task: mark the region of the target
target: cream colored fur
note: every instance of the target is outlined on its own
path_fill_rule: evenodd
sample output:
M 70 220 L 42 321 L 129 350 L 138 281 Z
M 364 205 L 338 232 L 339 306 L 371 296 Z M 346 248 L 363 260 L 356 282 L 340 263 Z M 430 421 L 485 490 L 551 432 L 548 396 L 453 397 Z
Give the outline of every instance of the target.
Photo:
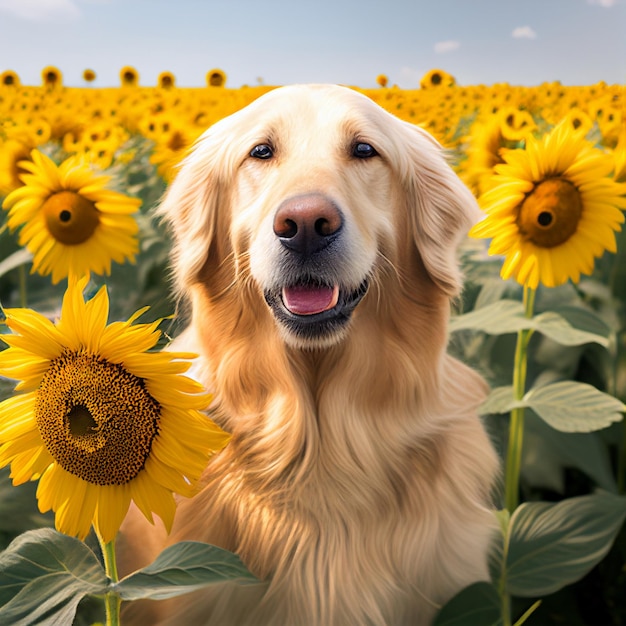
M 232 443 L 209 464 L 201 494 L 180 504 L 172 536 L 166 539 L 135 515 L 126 524 L 126 568 L 144 565 L 167 544 L 192 538 L 234 550 L 264 583 L 250 586 L 223 585 L 147 606 L 130 606 L 138 624 L 333 626 L 429 624 L 438 608 L 467 584 L 488 578 L 487 558 L 494 525 L 490 496 L 499 469 L 496 456 L 476 412 L 486 386 L 477 374 L 445 353 L 450 302 L 462 285 L 455 255 L 458 243 L 478 215 L 475 200 L 446 163 L 440 146 L 423 130 L 399 120 L 356 91 L 336 86 L 295 86 L 276 89 L 208 130 L 183 164 L 160 209 L 174 236 L 173 264 L 178 294 L 191 303 L 191 323 L 176 347 L 201 353 L 193 371 L 215 394 L 212 417 L 232 433 Z M 279 324 L 263 298 L 263 290 L 280 280 L 280 245 L 271 228 L 278 204 L 296 194 L 322 193 L 334 200 L 345 218 L 343 261 L 335 269 L 338 281 L 353 287 L 368 276 L 371 284 L 344 331 L 321 341 L 300 339 Z M 372 144 L 381 156 L 356 160 L 349 151 L 355 140 Z M 276 155 L 265 162 L 248 156 L 254 145 L 270 142 Z

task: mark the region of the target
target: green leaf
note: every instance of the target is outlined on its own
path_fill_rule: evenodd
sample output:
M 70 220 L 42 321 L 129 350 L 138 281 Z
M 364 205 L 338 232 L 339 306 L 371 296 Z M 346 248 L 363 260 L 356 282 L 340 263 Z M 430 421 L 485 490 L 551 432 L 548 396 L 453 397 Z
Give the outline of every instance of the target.
M 250 583 L 259 582 L 244 566 L 237 555 L 212 545 L 191 541 L 185 541 L 173 545 L 165 549 L 152 564 L 128 576 L 113 586 L 123 600 L 132 600 L 147 598 L 156 600 L 169 598 L 189 592 L 211 584 L 227 581 L 236 581 L 242 583 Z
M 621 420 L 626 407 L 622 402 L 610 395 L 600 391 L 591 385 L 572 381 L 560 381 L 532 389 L 526 393 L 523 399 L 517 401 L 513 395 L 513 388 L 509 386 L 498 387 L 492 390 L 480 407 L 480 414 L 496 414 L 509 412 L 513 409 L 521 407 L 530 408 L 555 429 L 564 432 L 590 432 L 599 430 Z
M 492 389 L 487 397 L 481 405 L 479 410 L 481 415 L 508 413 L 514 408 L 527 406 L 523 400 L 515 400 L 512 386 L 503 386 Z
M 0 556 L 0 623 L 14 626 L 71 624 L 80 601 L 87 595 L 101 595 L 107 591 L 108 581 L 104 570 L 97 557 L 83 542 L 50 529 L 41 529 L 24 533 L 14 540 Z
M 525 317 L 522 302 L 504 299 L 462 315 L 453 317 L 450 322 L 450 332 L 462 330 L 475 330 L 494 335 L 513 333 L 523 330 L 535 330 L 564 346 L 575 346 L 590 343 L 598 343 L 603 346 L 608 346 L 608 338 L 602 334 L 579 329 L 573 326 L 566 318 L 555 312 L 549 311 L 530 318 Z M 587 327 L 592 326 L 589 317 L 582 314 L 576 316 L 567 308 L 567 315 L 574 321 L 578 320 Z M 592 327 L 605 333 L 607 328 L 598 324 Z
M 15 487 L 9 477 L 9 468 L 1 468 L 0 473 L 0 505 L 1 509 L 0 520 L 0 533 L 9 533 L 14 537 L 27 530 L 54 525 L 54 518 L 52 514 L 41 515 L 37 506 L 36 493 L 37 483 L 30 481 Z
M 554 429 L 532 411 L 527 411 L 525 418 L 525 425 L 522 472 L 525 479 L 532 485 L 550 488 L 562 494 L 564 487 L 564 468 L 577 468 L 593 479 L 599 488 L 614 493 L 618 492 L 607 445 L 598 432 L 584 433 L 566 433 Z
M 591 385 L 570 381 L 561 381 L 537 388 L 532 389 L 524 396 L 524 403 L 555 429 L 564 432 L 590 432 L 602 429 L 622 419 L 622 414 L 626 407 L 622 402 L 610 395 L 602 392 Z
M 34 256 L 25 248 L 20 248 L 3 260 L 0 264 L 0 277 L 6 274 L 10 271 L 24 264 L 31 262 Z
M 626 517 L 626 497 L 618 496 L 605 492 L 599 492 L 591 495 L 573 498 L 556 503 L 533 502 L 520 505 L 512 514 L 503 546 L 503 556 L 506 565 L 505 572 L 507 589 L 513 596 L 536 597 L 551 594 L 583 577 L 607 554 Z
M 522 303 L 517 301 L 504 299 L 465 314 L 454 317 L 450 320 L 450 332 L 461 330 L 475 330 L 495 335 L 513 333 L 531 326 L 531 320 L 524 317 L 524 308 Z
M 567 305 L 552 307 L 551 310 L 566 320 L 576 329 L 588 332 L 598 336 L 609 338 L 611 333 L 611 329 L 607 323 L 595 312 L 589 309 L 578 306 Z
M 597 343 L 605 347 L 609 344 L 608 337 L 584 330 L 580 330 L 571 325 L 566 319 L 557 313 L 550 311 L 541 314 L 533 318 L 531 327 L 546 336 L 560 344 L 566 346 L 574 346 L 583 345 L 587 343 Z
M 502 624 L 501 617 L 500 598 L 497 590 L 492 584 L 485 582 L 479 582 L 466 587 L 449 601 L 438 614 L 433 622 L 433 626 L 498 626 Z

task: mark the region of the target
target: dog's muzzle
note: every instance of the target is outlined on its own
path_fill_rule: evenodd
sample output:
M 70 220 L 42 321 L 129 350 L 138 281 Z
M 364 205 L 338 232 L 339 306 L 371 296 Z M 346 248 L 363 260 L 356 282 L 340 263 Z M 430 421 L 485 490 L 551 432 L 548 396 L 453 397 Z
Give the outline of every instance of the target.
M 348 322 L 353 311 L 368 290 L 367 278 L 354 289 L 341 284 L 337 266 L 343 256 L 342 236 L 344 228 L 344 221 L 341 211 L 331 199 L 321 194 L 308 194 L 290 198 L 281 204 L 276 213 L 273 226 L 275 235 L 280 242 L 283 250 L 281 261 L 284 278 L 284 284 L 265 291 L 265 298 L 277 320 L 300 339 L 317 339 L 328 337 L 343 327 Z

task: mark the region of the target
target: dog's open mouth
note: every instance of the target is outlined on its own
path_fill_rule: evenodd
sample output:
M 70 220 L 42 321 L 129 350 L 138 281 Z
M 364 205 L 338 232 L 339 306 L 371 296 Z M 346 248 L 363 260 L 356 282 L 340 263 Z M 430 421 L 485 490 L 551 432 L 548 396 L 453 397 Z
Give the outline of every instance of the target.
M 328 335 L 337 330 L 348 322 L 353 311 L 368 290 L 368 281 L 364 280 L 358 288 L 354 290 L 345 289 L 337 285 L 329 285 L 312 282 L 305 282 L 287 286 L 265 293 L 265 298 L 278 321 L 282 323 L 290 330 L 300 337 L 313 339 Z
M 283 287 L 282 292 L 282 300 L 283 304 L 288 311 L 295 315 L 315 315 L 334 308 L 338 304 L 339 294 L 339 289 L 338 285 L 331 286 L 321 285 L 296 285 Z

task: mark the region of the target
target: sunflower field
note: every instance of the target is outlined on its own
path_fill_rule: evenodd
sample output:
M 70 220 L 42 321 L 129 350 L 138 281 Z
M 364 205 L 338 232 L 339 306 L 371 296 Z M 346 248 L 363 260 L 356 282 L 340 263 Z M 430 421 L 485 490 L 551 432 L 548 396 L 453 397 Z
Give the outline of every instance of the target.
M 84 70 L 85 88 L 64 87 L 60 70 L 44 67 L 41 86 L 21 85 L 18 74 L 8 70 L 0 74 L 0 551 L 0 624 L 118 624 L 121 601 L 166 598 L 226 579 L 253 580 L 236 556 L 208 545 L 192 554 L 180 543 L 158 558 L 158 566 L 118 580 L 113 553 L 115 537 L 132 499 L 149 520 L 154 513 L 169 526 L 175 513 L 174 493 L 188 495 L 212 452 L 227 444 L 228 435 L 199 416 L 210 400 L 186 374 L 188 355 L 160 351 L 184 324 L 170 295 L 167 234 L 153 212 L 182 158 L 205 129 L 269 91 L 271 86 L 226 87 L 226 75 L 219 68 L 207 72 L 205 88 L 178 88 L 174 75 L 163 71 L 156 87 L 140 87 L 134 67 L 121 68 L 119 88 L 95 88 L 93 70 Z M 626 312 L 626 87 L 618 85 L 565 86 L 557 82 L 528 87 L 505 84 L 461 86 L 444 70 L 433 69 L 415 90 L 399 89 L 378 75 L 376 89 L 357 89 L 398 117 L 427 129 L 447 149 L 452 167 L 475 195 L 485 214 L 461 248 L 466 285 L 451 321 L 449 350 L 488 378 L 492 391 L 480 410 L 503 460 L 502 487 L 495 499 L 501 531 L 492 559 L 492 581 L 473 584 L 442 607 L 434 625 L 518 625 L 617 626 L 626 622 Z M 126 424 L 119 440 L 98 444 L 92 434 L 117 397 L 146 416 L 139 433 Z M 55 417 L 71 396 L 72 428 L 63 433 Z M 163 449 L 173 445 L 188 463 L 184 468 Z M 64 448 L 63 437 L 83 447 L 80 458 Z M 192 435 L 180 435 L 172 424 L 186 419 Z M 132 470 L 136 450 L 143 455 Z

